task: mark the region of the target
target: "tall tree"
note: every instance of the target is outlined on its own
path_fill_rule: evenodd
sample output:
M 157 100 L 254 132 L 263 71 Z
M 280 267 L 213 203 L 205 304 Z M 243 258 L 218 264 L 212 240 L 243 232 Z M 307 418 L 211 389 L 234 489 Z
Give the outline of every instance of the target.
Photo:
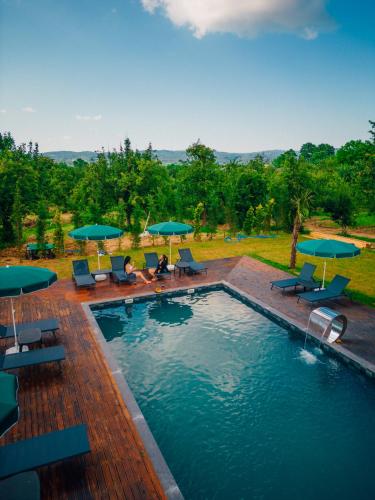
M 57 209 L 54 216 L 53 223 L 54 225 L 53 240 L 55 247 L 56 253 L 60 256 L 64 253 L 65 249 L 64 238 L 64 234 L 61 217 L 61 213 L 59 209 Z
M 48 214 L 48 210 L 45 201 L 41 200 L 38 205 L 38 208 L 36 224 L 36 237 L 37 243 L 42 249 L 46 243 L 46 234 Z
M 291 247 L 290 262 L 289 267 L 294 270 L 296 266 L 296 248 L 300 232 L 303 222 L 303 220 L 307 217 L 311 202 L 311 194 L 308 190 L 304 190 L 299 192 L 292 200 L 294 207 L 294 216 Z
M 20 187 L 20 183 L 21 182 L 17 181 L 15 189 L 12 216 L 12 221 L 14 232 L 15 238 L 15 242 L 19 259 L 21 260 L 22 252 L 22 247 L 24 242 L 23 231 L 23 214 L 21 192 Z

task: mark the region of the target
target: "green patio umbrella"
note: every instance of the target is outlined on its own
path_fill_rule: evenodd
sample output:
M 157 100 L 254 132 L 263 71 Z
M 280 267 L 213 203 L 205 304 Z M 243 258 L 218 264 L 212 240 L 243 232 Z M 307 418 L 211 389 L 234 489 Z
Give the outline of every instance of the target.
M 43 289 L 47 288 L 57 280 L 57 274 L 45 268 L 29 266 L 5 266 L 0 268 L 0 297 L 6 298 L 10 298 L 11 304 L 12 319 L 15 341 L 15 346 L 12 348 L 7 350 L 7 354 L 18 351 L 18 344 L 15 317 L 15 312 L 13 302 L 13 298 L 16 297 Z
M 2 372 L 0 372 L 0 438 L 18 421 L 19 415 L 19 409 L 17 397 L 18 385 L 18 380 L 15 375 Z
M 297 244 L 297 249 L 300 253 L 320 257 L 325 258 L 323 275 L 322 288 L 324 288 L 326 271 L 326 258 L 347 258 L 354 257 L 360 254 L 360 249 L 353 244 L 331 239 L 318 239 L 316 240 L 308 240 Z
M 148 227 L 148 232 L 153 235 L 169 236 L 169 261 L 171 264 L 171 236 L 176 235 L 181 235 L 188 234 L 193 232 L 193 227 L 187 224 L 176 222 L 168 221 L 170 222 L 162 222 Z
M 118 238 L 122 236 L 124 232 L 123 230 L 111 226 L 95 224 L 81 227 L 74 230 L 68 233 L 70 237 L 76 240 L 85 241 L 102 241 L 110 239 L 114 239 Z M 100 270 L 100 252 L 98 247 L 98 267 Z

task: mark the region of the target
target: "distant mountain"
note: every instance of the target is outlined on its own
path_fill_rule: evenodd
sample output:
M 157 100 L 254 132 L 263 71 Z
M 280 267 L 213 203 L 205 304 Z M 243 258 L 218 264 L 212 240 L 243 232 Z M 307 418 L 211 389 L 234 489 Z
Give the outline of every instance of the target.
M 254 158 L 258 155 L 262 155 L 266 161 L 271 161 L 278 156 L 283 153 L 283 150 L 269 150 L 265 151 L 245 153 L 232 153 L 215 151 L 215 153 L 218 163 L 223 164 L 235 160 L 239 161 L 241 163 L 245 163 Z M 57 162 L 64 162 L 71 165 L 75 160 L 80 159 L 84 160 L 88 162 L 97 160 L 97 152 L 87 151 L 52 151 L 43 153 L 43 155 L 48 157 Z M 161 161 L 165 164 L 177 163 L 186 160 L 186 153 L 182 150 L 155 150 L 154 152 Z

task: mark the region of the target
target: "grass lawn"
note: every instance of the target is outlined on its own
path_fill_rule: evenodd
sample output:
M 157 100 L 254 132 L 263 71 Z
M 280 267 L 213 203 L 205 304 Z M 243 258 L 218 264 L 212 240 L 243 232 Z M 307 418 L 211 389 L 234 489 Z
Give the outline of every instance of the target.
M 194 242 L 190 237 L 182 245 L 174 244 L 172 251 L 172 262 L 176 261 L 178 254 L 178 246 L 190 246 L 196 260 L 207 260 L 219 258 L 248 255 L 278 268 L 286 270 L 289 262 L 291 236 L 287 234 L 280 234 L 276 239 L 247 239 L 240 242 L 235 241 L 227 243 L 222 238 L 209 241 Z M 327 280 L 331 280 L 335 274 L 341 274 L 351 279 L 349 290 L 355 300 L 375 307 L 375 251 L 367 249 L 363 249 L 360 255 L 356 258 L 328 260 L 327 265 Z M 60 259 L 34 261 L 32 265 L 48 267 L 58 273 L 59 278 L 67 278 L 71 276 L 71 257 L 65 257 Z M 132 250 L 127 249 L 120 252 L 124 255 L 130 254 L 136 266 L 142 268 L 144 251 L 155 251 L 159 254 L 164 253 L 168 254 L 168 246 L 156 246 Z M 324 259 L 297 254 L 297 271 L 301 268 L 305 261 L 317 264 L 316 276 L 321 279 Z M 97 258 L 95 254 L 88 257 L 91 270 L 97 268 Z M 103 268 L 110 267 L 109 256 L 104 256 L 101 261 Z M 30 261 L 23 261 L 24 264 L 30 264 Z M 301 236 L 300 241 L 307 239 Z

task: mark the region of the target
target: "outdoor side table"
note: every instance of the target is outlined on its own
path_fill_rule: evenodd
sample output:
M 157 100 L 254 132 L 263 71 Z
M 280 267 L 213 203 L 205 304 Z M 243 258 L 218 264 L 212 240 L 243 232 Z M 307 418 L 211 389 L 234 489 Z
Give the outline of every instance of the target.
M 31 328 L 23 330 L 22 330 L 18 333 L 18 337 L 19 349 L 21 353 L 23 348 L 24 345 L 28 346 L 29 345 L 37 342 L 41 343 L 42 339 L 42 333 L 40 328 Z

